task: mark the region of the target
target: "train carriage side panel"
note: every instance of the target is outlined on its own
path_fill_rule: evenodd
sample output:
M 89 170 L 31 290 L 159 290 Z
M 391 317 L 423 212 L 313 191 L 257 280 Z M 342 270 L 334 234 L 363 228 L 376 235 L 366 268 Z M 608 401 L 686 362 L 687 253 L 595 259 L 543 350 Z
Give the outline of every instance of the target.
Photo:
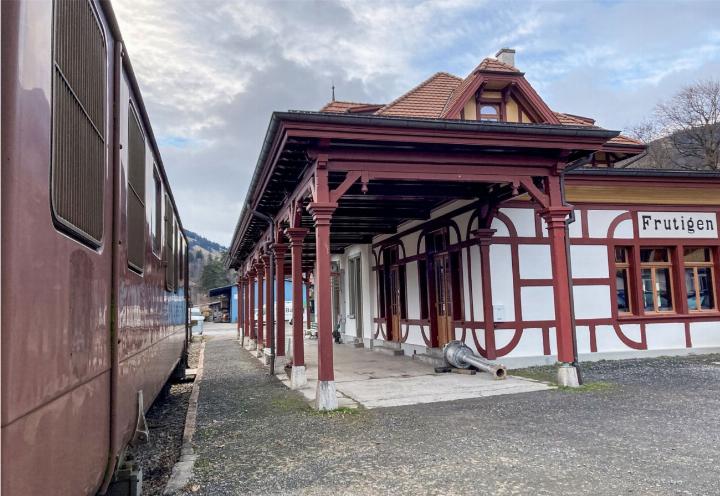
M 30 2 L 2 2 L 2 106 L 3 110 L 2 223 L 2 493 L 8 496 L 34 494 L 90 494 L 99 487 L 108 458 L 109 440 L 110 333 L 109 326 L 110 304 L 112 197 L 109 155 L 111 144 L 110 124 L 113 39 L 106 27 L 102 12 L 80 1 L 73 4 L 90 24 L 75 25 L 78 34 L 99 30 L 104 46 L 93 45 L 94 55 L 102 54 L 101 87 L 93 86 L 69 66 L 87 54 L 65 46 L 65 59 L 57 60 L 58 52 L 53 50 L 53 1 Z M 52 158 L 53 132 L 69 128 L 68 122 L 78 128 L 96 127 L 96 135 L 89 135 L 100 158 L 91 163 L 101 193 L 96 202 L 93 229 L 102 229 L 95 245 L 71 229 L 60 227 L 59 220 L 84 224 L 61 195 L 77 190 L 70 184 L 57 188 L 53 199 L 53 180 L 71 181 L 74 177 L 60 174 L 58 161 L 74 156 L 66 141 L 71 133 L 56 136 L 56 156 Z M 79 112 L 77 99 L 93 99 L 95 112 L 89 117 Z M 51 206 L 64 218 L 53 217 Z
M 118 210 L 119 232 L 122 249 L 118 250 L 117 268 L 119 281 L 118 308 L 119 366 L 117 423 L 114 434 L 120 446 L 128 442 L 134 434 L 138 411 L 138 392 L 142 391 L 145 411 L 149 408 L 179 361 L 185 346 L 185 317 L 183 293 L 166 287 L 166 266 L 169 260 L 173 260 L 175 249 L 167 247 L 167 241 L 175 234 L 168 232 L 166 218 L 177 219 L 177 214 L 169 198 L 169 189 L 161 169 L 162 164 L 152 145 L 151 130 L 142 117 L 142 102 L 132 88 L 128 73 L 124 70 L 121 78 L 119 114 L 120 134 L 120 153 Z M 139 167 L 137 150 L 141 143 L 144 150 L 144 160 Z M 144 184 L 138 184 L 137 176 L 143 178 Z M 159 223 L 155 208 L 160 208 Z M 141 250 L 133 256 L 133 249 Z

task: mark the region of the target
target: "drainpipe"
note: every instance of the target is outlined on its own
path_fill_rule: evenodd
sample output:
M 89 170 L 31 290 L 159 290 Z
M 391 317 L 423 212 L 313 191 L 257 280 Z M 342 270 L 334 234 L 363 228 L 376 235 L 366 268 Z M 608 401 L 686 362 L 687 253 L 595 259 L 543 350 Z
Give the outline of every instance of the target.
M 275 333 L 274 310 L 274 302 L 275 282 L 274 271 L 275 261 L 272 255 L 268 274 L 267 283 L 270 284 L 270 292 L 271 296 L 270 301 L 266 302 L 267 308 L 272 309 L 266 314 L 269 320 L 271 332 L 269 337 L 270 341 L 270 374 L 275 376 Z M 274 247 L 275 241 L 275 232 L 273 218 L 265 214 L 252 209 L 249 203 L 246 206 L 251 215 L 255 216 L 264 221 L 268 224 L 270 230 L 271 240 L 271 247 Z
M 568 261 L 567 267 L 568 273 L 569 294 L 571 313 L 573 356 L 572 366 L 576 369 L 579 385 L 583 384 L 582 370 L 579 363 L 576 330 L 576 323 L 574 303 L 574 286 L 573 281 L 570 248 L 569 226 L 576 221 L 574 209 L 572 209 L 566 221 L 566 231 L 565 242 L 566 258 Z M 588 163 L 594 154 L 594 152 L 586 157 L 578 160 L 572 163 L 561 172 L 560 179 L 560 185 L 562 202 L 563 206 L 570 206 L 566 200 L 565 191 L 565 172 Z

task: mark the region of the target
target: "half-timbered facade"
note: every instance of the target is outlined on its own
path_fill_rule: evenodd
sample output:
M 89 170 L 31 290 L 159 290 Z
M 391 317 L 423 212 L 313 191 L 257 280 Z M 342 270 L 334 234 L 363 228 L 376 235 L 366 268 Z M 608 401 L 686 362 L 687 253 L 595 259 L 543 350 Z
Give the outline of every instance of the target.
M 269 345 L 270 319 L 255 307 L 276 312 L 275 340 L 278 358 L 285 356 L 284 279 L 291 278 L 294 304 L 292 330 L 292 383 L 303 384 L 303 293 L 312 283 L 314 320 L 319 331 L 317 408 L 335 407 L 331 330 L 366 346 L 392 348 L 432 363 L 445 343 L 458 338 L 489 360 L 499 360 L 509 366 L 560 362 L 560 382 L 572 384 L 577 360 L 708 349 L 720 345 L 716 268 L 718 262 L 717 209 L 717 175 L 615 169 L 614 163 L 641 153 L 644 146 L 613 131 L 597 127 L 592 119 L 552 111 L 514 65 L 514 51 L 501 49 L 496 58 L 486 59 L 464 79 L 439 72 L 388 105 L 332 101 L 318 112 L 276 112 L 272 118 L 231 247 L 229 265 L 240 271 L 240 332 L 258 348 Z M 269 264 L 274 264 L 276 301 L 267 282 Z M 272 227 L 253 211 L 272 217 Z

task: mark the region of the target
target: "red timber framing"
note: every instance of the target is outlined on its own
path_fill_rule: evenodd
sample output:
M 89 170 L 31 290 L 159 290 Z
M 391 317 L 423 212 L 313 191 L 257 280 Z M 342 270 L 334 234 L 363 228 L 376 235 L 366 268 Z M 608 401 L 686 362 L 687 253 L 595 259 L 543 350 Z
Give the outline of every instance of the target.
M 372 243 L 377 235 L 394 235 L 402 223 L 412 220 L 429 220 L 431 210 L 455 200 L 475 200 L 484 223 L 474 236 L 481 249 L 483 265 L 488 266 L 487 244 L 491 236 L 489 225 L 499 205 L 521 195 L 528 195 L 550 227 L 552 250 L 559 361 L 573 361 L 572 326 L 565 245 L 565 218 L 569 210 L 562 198 L 560 184 L 565 167 L 574 161 L 586 158 L 619 133 L 613 131 L 548 124 L 486 123 L 291 112 L 274 114 L 248 195 L 249 207 L 274 217 L 276 229 L 283 229 L 291 243 L 294 302 L 301 290 L 298 265 L 307 272 L 313 269 L 315 311 L 318 334 L 318 381 L 333 382 L 330 254 L 341 253 L 350 245 Z M 267 247 L 269 229 L 245 210 L 238 222 L 229 255 L 229 267 L 248 269 Z M 484 302 L 486 342 L 492 343 L 492 305 Z M 303 359 L 299 340 L 294 338 L 294 364 Z M 489 274 L 483 298 L 490 302 Z M 302 321 L 294 317 L 293 335 L 297 338 L 296 324 Z

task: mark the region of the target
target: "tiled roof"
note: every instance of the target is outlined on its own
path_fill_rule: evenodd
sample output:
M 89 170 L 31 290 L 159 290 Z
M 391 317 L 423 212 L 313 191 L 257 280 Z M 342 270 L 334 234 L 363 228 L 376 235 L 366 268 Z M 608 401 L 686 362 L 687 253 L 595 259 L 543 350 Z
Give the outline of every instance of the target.
M 443 72 L 438 72 L 417 86 L 376 112 L 376 115 L 433 118 L 440 118 L 447 102 L 454 89 L 462 82 L 462 78 Z
M 471 74 L 480 71 L 504 72 L 519 73 L 520 71 L 514 67 L 504 63 L 494 58 L 485 58 L 473 71 Z
M 475 73 L 479 71 L 506 72 L 519 73 L 518 69 L 492 58 L 486 58 L 464 79 L 445 72 L 438 72 L 392 102 L 375 111 L 374 115 L 387 116 L 433 118 L 445 118 L 447 110 L 459 99 L 465 89 L 474 79 Z M 372 112 L 380 104 L 340 101 L 331 101 L 322 108 L 320 112 L 339 113 L 348 113 L 354 110 L 364 113 Z M 566 113 L 554 112 L 561 125 L 596 127 L 594 120 L 590 118 Z M 642 145 L 641 142 L 625 136 L 621 135 L 609 140 L 608 144 L 625 145 Z
M 354 108 L 358 108 L 368 106 L 378 106 L 374 104 L 356 102 L 338 101 L 330 101 L 325 106 L 320 109 L 320 112 L 339 113 L 344 113 Z

